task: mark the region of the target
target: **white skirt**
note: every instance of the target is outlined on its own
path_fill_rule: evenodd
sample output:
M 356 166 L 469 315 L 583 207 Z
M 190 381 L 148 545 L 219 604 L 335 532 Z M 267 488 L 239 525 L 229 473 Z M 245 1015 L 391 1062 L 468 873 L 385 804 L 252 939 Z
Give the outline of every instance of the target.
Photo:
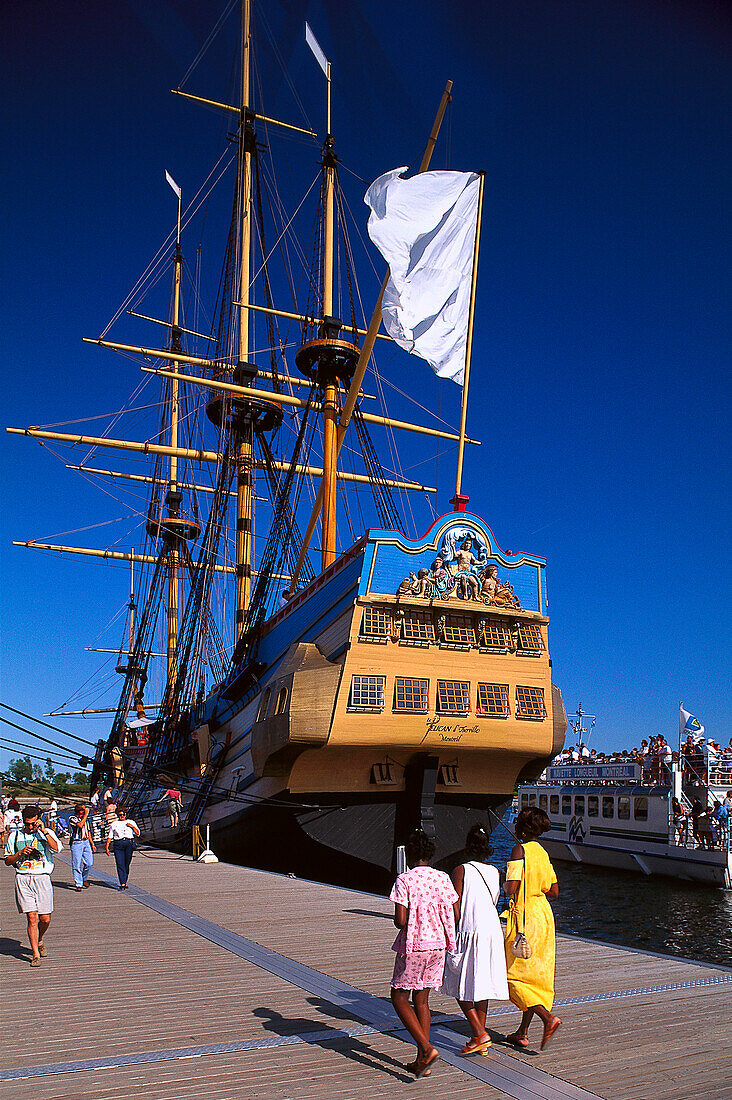
M 460 1001 L 509 1000 L 504 942 L 497 913 L 495 919 L 496 928 L 489 931 L 471 931 L 457 934 L 456 951 L 447 953 L 441 992 Z

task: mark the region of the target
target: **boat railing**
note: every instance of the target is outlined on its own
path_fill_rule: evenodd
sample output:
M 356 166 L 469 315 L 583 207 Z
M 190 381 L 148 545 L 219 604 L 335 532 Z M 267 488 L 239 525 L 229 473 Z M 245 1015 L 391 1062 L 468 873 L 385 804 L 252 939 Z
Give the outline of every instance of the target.
M 669 785 L 671 782 L 672 770 L 672 761 L 664 757 L 653 754 L 648 754 L 643 758 L 642 769 L 642 783 L 649 785 Z
M 721 788 L 726 788 L 732 790 L 732 762 L 728 762 L 728 758 L 706 757 L 701 753 L 682 756 L 682 772 L 684 788 L 702 787 L 707 789 L 711 786 Z
M 714 760 L 709 762 L 708 769 L 708 784 L 712 786 L 726 788 L 732 791 L 732 764 L 725 761 L 720 761 Z
M 730 823 L 729 819 L 717 818 L 713 816 L 711 809 L 707 811 L 708 823 L 712 828 L 699 829 L 699 821 L 694 819 L 690 800 L 682 793 L 681 800 L 683 815 L 675 819 L 671 806 L 669 810 L 669 845 L 688 850 L 700 850 L 719 851 L 729 853 L 732 847 Z

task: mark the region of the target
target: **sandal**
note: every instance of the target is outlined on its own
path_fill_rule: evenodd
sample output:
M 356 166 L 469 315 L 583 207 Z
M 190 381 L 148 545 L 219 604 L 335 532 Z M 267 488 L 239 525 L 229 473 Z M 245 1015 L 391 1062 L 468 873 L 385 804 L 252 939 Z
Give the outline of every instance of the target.
M 431 1072 L 428 1068 L 440 1057 L 438 1050 L 436 1048 L 432 1048 L 431 1052 L 427 1059 L 423 1060 L 418 1057 L 416 1061 L 415 1077 L 419 1078 L 426 1075 Z
M 472 1037 L 459 1052 L 463 1056 L 468 1056 L 474 1054 L 481 1054 L 492 1045 L 492 1041 L 486 1031 L 481 1037 Z
M 45 946 L 42 942 L 39 942 L 38 947 L 38 955 L 42 958 L 47 956 L 47 950 Z
M 528 1038 L 520 1036 L 518 1032 L 506 1036 L 506 1041 L 511 1044 L 521 1049 L 527 1048 L 529 1044 Z
M 558 1017 L 553 1017 L 551 1021 L 548 1025 L 545 1025 L 542 1039 L 540 1049 L 543 1050 L 549 1042 L 561 1025 L 563 1021 Z
M 417 1059 L 415 1061 L 406 1065 L 405 1068 L 410 1072 L 416 1076 L 417 1074 Z M 428 1068 L 423 1072 L 421 1076 L 430 1076 L 432 1071 Z

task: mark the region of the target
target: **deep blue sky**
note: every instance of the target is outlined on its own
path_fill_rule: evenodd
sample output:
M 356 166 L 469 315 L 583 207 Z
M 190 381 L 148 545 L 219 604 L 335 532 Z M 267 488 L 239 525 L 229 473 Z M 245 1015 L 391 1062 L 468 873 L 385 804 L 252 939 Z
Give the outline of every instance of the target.
M 366 183 L 390 168 L 417 160 L 446 78 L 454 79 L 454 100 L 433 166 L 487 171 L 469 432 L 484 441 L 468 455 L 464 487 L 504 548 L 547 558 L 554 674 L 568 704 L 598 713 L 594 744 L 618 748 L 660 731 L 673 738 L 680 698 L 723 743 L 732 735 L 729 699 L 729 370 L 730 18 L 724 4 L 518 0 L 445 5 L 428 2 L 272 2 L 264 9 L 309 119 L 321 125 L 323 84 L 301 37 L 307 17 L 335 67 L 334 126 L 355 213 Z M 114 412 L 140 380 L 136 365 L 80 343 L 100 332 L 170 228 L 175 211 L 161 174 L 168 167 L 191 197 L 220 149 L 221 119 L 168 94 L 182 79 L 224 4 L 174 0 L 87 3 L 9 0 L 4 7 L 5 63 L 0 131 L 5 155 L 3 227 L 3 372 L 8 424 L 54 424 Z M 82 559 L 39 554 L 10 546 L 13 537 L 106 546 L 121 537 L 119 525 L 79 530 L 115 518 L 115 501 L 64 469 L 60 460 L 30 441 L 4 436 L 2 699 L 36 715 L 62 703 L 100 664 L 84 645 L 117 645 L 122 621 L 100 634 L 125 598 L 126 573 Z M 230 95 L 232 20 L 184 87 L 220 99 Z M 434 380 L 415 359 L 401 379 L 456 423 L 458 389 Z M 296 103 L 266 48 L 261 66 L 272 114 L 302 123 Z M 453 462 L 450 454 L 422 469 L 427 483 L 439 472 L 441 512 L 452 494 Z M 287 156 L 307 161 L 304 179 L 316 171 L 315 151 L 306 142 L 291 144 Z M 93 739 L 107 732 L 105 723 L 86 721 L 67 726 Z M 122 323 L 118 338 L 153 338 Z M 367 274 L 363 293 L 372 301 L 377 281 Z M 117 469 L 113 454 L 96 464 Z

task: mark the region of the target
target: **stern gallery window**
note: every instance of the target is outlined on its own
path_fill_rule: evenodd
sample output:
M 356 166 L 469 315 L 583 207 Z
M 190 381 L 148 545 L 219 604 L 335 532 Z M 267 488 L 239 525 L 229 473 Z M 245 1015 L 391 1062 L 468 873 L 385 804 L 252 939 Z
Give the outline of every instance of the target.
M 491 716 L 509 716 L 508 684 L 498 684 L 478 683 L 478 713 Z
M 518 648 L 523 651 L 534 652 L 542 651 L 544 647 L 543 637 L 539 625 L 522 621 L 518 625 Z
M 437 680 L 437 708 L 440 713 L 447 714 L 467 714 L 470 706 L 470 682 L 443 680 Z
M 406 641 L 411 641 L 434 642 L 435 638 L 434 627 L 430 616 L 424 612 L 414 611 L 410 611 L 405 614 L 402 623 L 402 638 Z
M 383 710 L 384 704 L 384 692 L 385 676 L 354 675 L 351 682 L 351 690 L 349 706 L 353 709 Z
M 392 624 L 391 620 L 391 616 L 385 609 L 374 606 L 367 606 L 364 610 L 362 618 L 361 629 L 361 635 L 367 637 L 374 637 L 385 638 L 389 636 Z
M 395 681 L 394 702 L 394 710 L 404 712 L 426 712 L 428 708 L 428 689 L 429 681 L 425 679 L 396 677 Z
M 516 685 L 516 713 L 518 717 L 526 717 L 540 719 L 546 718 L 546 712 L 543 689 L 538 687 Z
M 448 644 L 469 645 L 475 645 L 475 632 L 472 619 L 469 615 L 459 614 L 451 614 L 446 616 L 443 632 L 443 641 Z

